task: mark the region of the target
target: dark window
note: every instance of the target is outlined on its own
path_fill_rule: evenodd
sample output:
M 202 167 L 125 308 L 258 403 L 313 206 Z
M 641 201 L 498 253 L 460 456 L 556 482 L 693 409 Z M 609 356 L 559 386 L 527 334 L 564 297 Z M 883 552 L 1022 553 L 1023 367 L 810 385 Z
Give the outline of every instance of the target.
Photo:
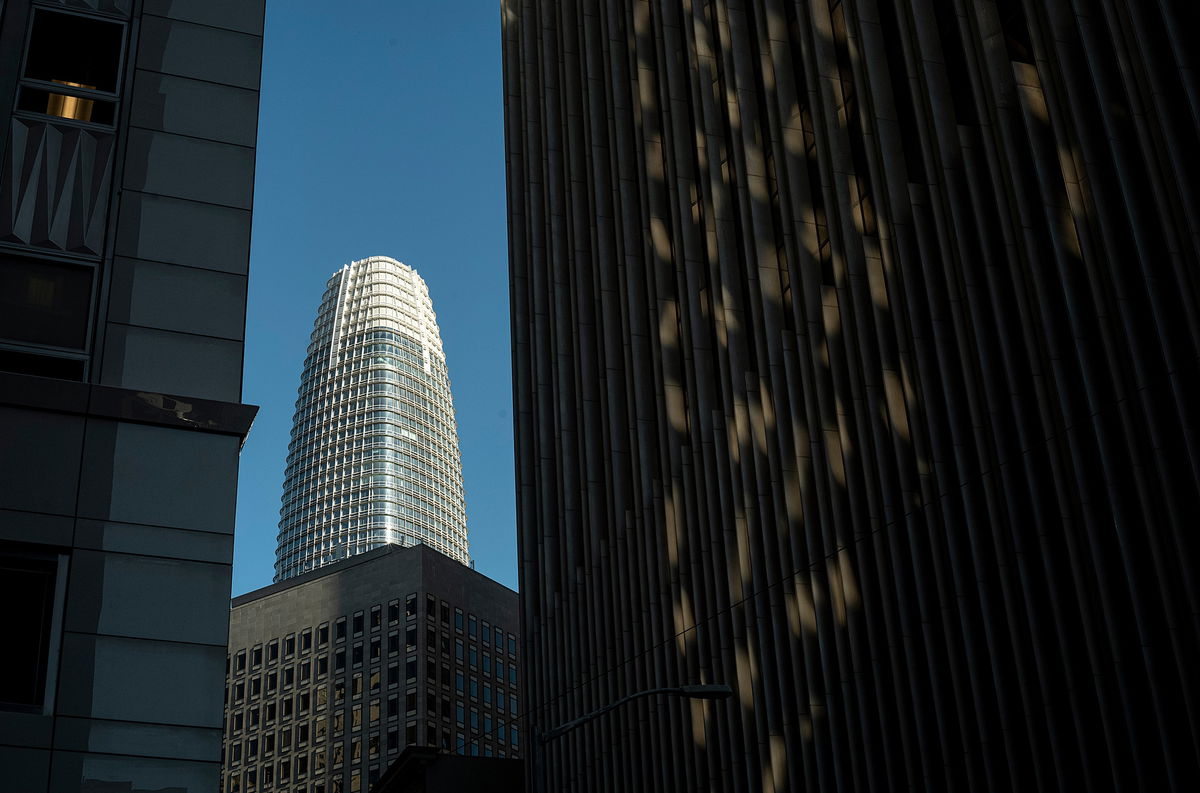
M 343 617 L 337 620 L 335 624 L 335 641 L 341 641 L 346 639 L 346 619 Z
M 388 683 L 389 687 L 398 685 L 399 681 L 399 667 L 398 663 L 389 664 L 388 671 Z
M 515 655 L 517 650 L 516 645 L 516 640 L 514 635 L 510 633 L 508 636 L 508 653 L 511 655 Z
M 329 635 L 329 628 L 328 624 L 325 624 L 318 627 L 318 646 L 324 646 L 328 643 Z
M 395 654 L 399 652 L 399 635 L 395 633 L 389 635 L 388 640 L 388 654 Z M 409 630 L 415 631 L 415 627 Z
M 261 667 L 263 655 L 261 646 L 254 648 L 253 649 L 251 655 L 251 667 Z
M 406 600 L 406 617 L 411 618 L 416 616 L 416 595 L 409 595 Z
M 363 645 L 360 643 L 353 646 L 352 653 L 352 664 L 356 667 L 361 666 L 363 662 Z
M 5 632 L 5 674 L 0 676 L 0 708 L 11 710 L 40 711 L 44 704 L 52 652 L 52 640 L 59 561 L 58 555 L 31 553 L 7 547 L 0 549 L 0 601 L 6 604 L 20 604 L 20 608 L 6 608 Z
M 494 644 L 496 649 L 500 651 L 504 651 L 504 632 L 498 625 L 494 630 Z
M 308 652 L 312 646 L 312 633 L 311 628 L 302 632 L 300 636 L 300 648 L 301 652 Z
M 374 606 L 370 611 L 370 628 L 373 630 L 380 629 L 382 622 L 382 614 L 380 606 Z
M 411 681 L 415 680 L 417 672 L 417 662 L 416 658 L 409 658 L 406 663 L 406 679 L 411 682 Z
M 272 663 L 278 660 L 279 654 L 279 642 L 275 640 L 267 644 L 267 659 L 268 663 Z
M 373 662 L 380 660 L 382 653 L 381 637 L 372 637 L 370 644 L 370 660 Z
M 112 124 L 115 117 L 115 95 L 118 91 L 124 32 L 123 25 L 93 18 L 38 9 L 34 16 L 29 42 L 24 77 L 29 82 L 22 87 L 18 107 L 22 110 L 93 123 Z
M 295 651 L 295 635 L 290 635 L 284 638 L 284 653 L 285 657 L 290 657 L 294 655 Z
M 431 620 L 435 618 L 436 600 L 433 595 L 427 595 L 427 610 L 426 608 L 427 618 Z
M 400 607 L 398 601 L 394 601 L 388 604 L 388 621 L 389 625 L 398 623 L 400 616 Z
M 478 623 L 477 618 L 473 615 L 469 615 L 468 620 L 468 636 L 472 638 L 476 638 L 478 631 Z
M 364 615 L 362 611 L 357 613 L 352 616 L 353 626 L 353 634 L 356 636 L 361 634 L 364 629 Z
M 455 629 L 460 632 L 462 632 L 464 627 L 464 615 L 461 609 L 456 608 L 454 617 L 455 623 Z
M 20 342 L 25 342 L 72 349 L 84 349 L 87 342 L 94 270 L 90 267 L 20 257 L 2 256 L 0 260 L 0 338 Z
M 448 625 L 450 620 L 450 613 L 448 604 L 442 603 L 441 606 L 441 622 Z
M 417 630 L 415 626 L 410 626 L 406 632 L 406 650 L 410 652 L 417 650 Z
M 344 648 L 336 651 L 334 655 L 334 668 L 335 672 L 340 672 L 344 671 L 346 664 L 346 653 Z

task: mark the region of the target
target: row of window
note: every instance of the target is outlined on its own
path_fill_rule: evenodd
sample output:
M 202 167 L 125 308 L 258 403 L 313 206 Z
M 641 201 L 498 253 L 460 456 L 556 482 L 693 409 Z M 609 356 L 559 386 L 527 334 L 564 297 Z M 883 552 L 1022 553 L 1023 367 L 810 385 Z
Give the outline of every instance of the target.
M 331 638 L 334 643 L 346 641 L 348 637 L 358 638 L 369 632 L 381 632 L 386 618 L 387 626 L 399 625 L 402 615 L 406 623 L 418 617 L 417 594 L 409 594 L 402 605 L 399 599 L 392 600 L 386 606 L 379 604 L 313 628 L 308 628 L 235 653 L 227 662 L 227 674 L 242 675 L 265 664 L 269 666 L 300 654 L 310 653 L 315 645 L 319 649 L 329 646 Z M 516 635 L 453 606 L 453 624 L 456 632 L 494 646 L 497 652 L 507 651 L 509 655 L 516 656 Z M 425 608 L 427 621 L 440 621 L 447 628 L 451 622 L 452 606 L 427 593 Z M 378 659 L 382 652 L 382 634 L 372 638 L 369 646 L 372 660 Z M 405 630 L 405 646 L 409 651 L 416 648 L 416 627 L 411 625 Z M 388 653 L 399 652 L 399 632 L 388 634 Z M 361 663 L 363 644 L 354 645 L 352 653 L 355 663 Z M 431 633 L 427 638 L 430 648 L 434 644 Z M 443 643 L 443 652 L 448 652 L 448 647 Z

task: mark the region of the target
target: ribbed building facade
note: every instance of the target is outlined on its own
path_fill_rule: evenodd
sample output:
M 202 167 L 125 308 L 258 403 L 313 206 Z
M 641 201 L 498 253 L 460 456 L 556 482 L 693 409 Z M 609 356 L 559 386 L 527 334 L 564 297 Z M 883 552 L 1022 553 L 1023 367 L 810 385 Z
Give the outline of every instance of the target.
M 503 0 L 519 535 L 529 734 L 545 731 L 638 690 L 682 683 L 727 682 L 736 692 L 728 702 L 641 700 L 542 746 L 533 772 L 544 791 L 1188 791 L 1200 788 L 1200 539 L 1200 311 L 1200 149 L 1195 4 L 1184 0 L 728 0 Z
M 450 385 L 439 330 L 426 284 L 412 268 L 388 257 L 371 257 L 346 265 L 329 279 L 317 315 L 298 394 L 284 482 L 276 562 L 276 581 L 388 544 L 413 545 L 421 542 L 467 565 L 469 558 L 460 456 Z

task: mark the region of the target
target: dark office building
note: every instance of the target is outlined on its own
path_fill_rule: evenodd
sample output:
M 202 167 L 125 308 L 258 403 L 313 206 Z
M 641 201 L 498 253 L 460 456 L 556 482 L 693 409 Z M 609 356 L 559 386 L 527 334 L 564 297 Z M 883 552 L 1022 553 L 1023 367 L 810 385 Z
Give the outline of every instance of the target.
M 543 731 L 638 690 L 679 683 L 728 682 L 736 694 L 724 703 L 644 699 L 544 745 L 540 791 L 1187 791 L 1200 789 L 1200 558 L 1200 310 L 1200 95 L 1196 58 L 1197 4 L 1180 0 L 776 0 L 604 3 L 587 0 L 503 0 L 522 608 L 530 726 Z
M 277 790 L 308 793 L 366 793 L 407 746 L 430 746 L 444 752 L 483 757 L 517 757 L 523 736 L 514 719 L 519 709 L 517 594 L 428 546 L 388 545 L 234 598 L 230 621 L 223 792 L 251 793 Z
M 262 25 L 262 1 L 158 0 L 0 0 L 0 482 L 0 592 L 4 678 L 0 686 L 0 789 L 22 793 L 49 791 L 210 793 L 220 777 L 221 696 L 230 588 L 238 453 L 255 409 L 241 404 L 241 373 Z

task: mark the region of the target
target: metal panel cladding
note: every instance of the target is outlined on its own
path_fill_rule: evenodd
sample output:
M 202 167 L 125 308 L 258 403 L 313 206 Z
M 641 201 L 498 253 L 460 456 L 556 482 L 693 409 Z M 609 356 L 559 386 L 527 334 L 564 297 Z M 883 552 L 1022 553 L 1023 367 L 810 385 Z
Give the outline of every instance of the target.
M 641 699 L 546 744 L 530 768 L 545 791 L 1200 791 L 1200 377 L 1200 85 L 1196 78 L 1200 4 L 1188 0 L 502 0 L 521 590 L 530 736 L 639 691 L 684 683 L 730 683 L 736 695 L 726 702 Z
M 276 581 L 391 543 L 408 546 L 423 542 L 464 564 L 470 564 L 459 448 L 448 373 L 437 323 L 425 281 L 412 268 L 388 257 L 372 257 L 346 265 L 329 279 L 315 322 L 299 390 L 286 469 L 276 561 Z

